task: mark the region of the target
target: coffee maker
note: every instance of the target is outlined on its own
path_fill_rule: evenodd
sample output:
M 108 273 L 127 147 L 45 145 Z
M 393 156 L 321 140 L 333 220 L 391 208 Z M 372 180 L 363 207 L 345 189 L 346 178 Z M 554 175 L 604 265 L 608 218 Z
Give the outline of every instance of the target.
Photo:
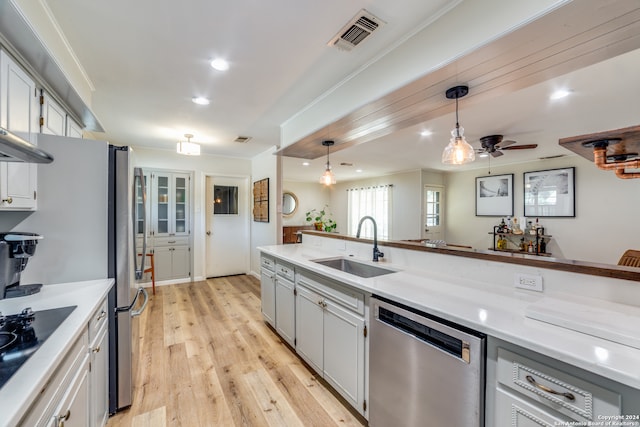
M 24 296 L 39 292 L 43 284 L 38 284 L 20 285 L 20 279 L 22 271 L 26 268 L 29 258 L 35 254 L 36 245 L 43 237 L 35 233 L 21 232 L 6 232 L 0 234 L 0 299 Z

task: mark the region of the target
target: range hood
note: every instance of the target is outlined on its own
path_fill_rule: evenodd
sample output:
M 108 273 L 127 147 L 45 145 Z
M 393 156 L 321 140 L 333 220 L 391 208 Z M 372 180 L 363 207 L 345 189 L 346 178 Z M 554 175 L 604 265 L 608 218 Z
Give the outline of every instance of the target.
M 53 161 L 53 157 L 48 153 L 39 149 L 34 145 L 27 141 L 8 131 L 3 128 L 0 128 L 0 161 L 11 162 L 40 163 L 50 163 Z

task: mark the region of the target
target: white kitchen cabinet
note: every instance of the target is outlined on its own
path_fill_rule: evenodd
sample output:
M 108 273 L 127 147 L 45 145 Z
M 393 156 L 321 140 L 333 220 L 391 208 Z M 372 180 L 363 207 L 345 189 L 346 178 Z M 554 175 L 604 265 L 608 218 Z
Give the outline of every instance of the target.
M 296 272 L 296 351 L 340 394 L 357 410 L 364 415 L 366 411 L 365 406 L 365 376 L 366 364 L 365 349 L 366 323 L 364 319 L 364 294 L 340 284 L 311 273 Z
M 305 287 L 298 284 L 296 287 L 297 294 L 296 301 L 296 352 L 317 372 L 322 373 L 323 369 L 324 326 L 324 311 L 322 305 L 322 296 Z
M 291 346 L 295 346 L 295 302 L 294 267 L 277 261 L 276 266 L 276 281 L 275 285 L 276 295 L 276 330 L 283 339 Z
M 156 280 L 166 280 L 181 279 L 190 277 L 190 249 L 188 245 L 171 245 L 169 246 L 154 246 L 153 251 L 155 259 L 154 264 Z
M 151 216 L 151 234 L 155 237 L 185 236 L 190 233 L 189 222 L 189 196 L 190 178 L 189 174 L 183 173 L 161 172 L 156 171 L 151 173 L 152 183 Z
M 261 260 L 261 308 L 263 319 L 273 327 L 275 327 L 276 313 L 275 269 L 275 262 L 272 258 L 262 255 Z
M 35 145 L 38 128 L 39 106 L 35 83 L 28 74 L 23 71 L 18 64 L 3 51 L 0 51 L 0 127 L 4 128 Z M 37 164 L 14 162 L 0 162 L 0 210 L 35 210 L 37 206 Z
M 109 413 L 108 412 L 109 347 L 108 321 L 108 308 L 106 298 L 102 303 L 100 308 L 94 313 L 89 323 L 89 353 L 90 357 L 89 374 L 89 386 L 90 426 L 102 426 L 106 425 Z
M 64 109 L 47 94 L 41 91 L 41 121 L 40 132 L 44 134 L 62 136 L 66 136 L 66 113 Z
M 46 426 L 50 427 L 85 427 L 93 425 L 89 423 L 89 357 L 86 356 L 75 377 L 68 389 L 67 393 L 58 407 L 54 410 L 54 415 Z
M 66 121 L 66 136 L 76 138 L 83 138 L 83 134 L 82 127 L 69 116 L 67 114 Z

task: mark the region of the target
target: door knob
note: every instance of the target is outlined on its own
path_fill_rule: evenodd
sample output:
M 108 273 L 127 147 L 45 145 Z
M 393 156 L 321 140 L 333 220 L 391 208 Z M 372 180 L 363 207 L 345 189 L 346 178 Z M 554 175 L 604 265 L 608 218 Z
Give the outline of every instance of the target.
M 2 202 L 7 202 L 8 204 L 12 204 L 13 200 L 12 197 L 9 197 L 5 199 L 2 199 Z
M 211 231 L 207 231 L 206 233 L 209 237 L 211 235 Z

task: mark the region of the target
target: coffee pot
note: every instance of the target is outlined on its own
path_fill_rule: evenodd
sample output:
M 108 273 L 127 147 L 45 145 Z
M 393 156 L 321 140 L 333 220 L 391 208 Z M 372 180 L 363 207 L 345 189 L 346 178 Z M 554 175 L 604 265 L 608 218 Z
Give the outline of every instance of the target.
M 35 233 L 21 232 L 6 232 L 0 234 L 0 299 L 29 295 L 38 292 L 42 284 L 26 285 L 20 286 L 20 279 L 22 271 L 26 268 L 29 258 L 35 254 L 36 245 L 43 237 Z

